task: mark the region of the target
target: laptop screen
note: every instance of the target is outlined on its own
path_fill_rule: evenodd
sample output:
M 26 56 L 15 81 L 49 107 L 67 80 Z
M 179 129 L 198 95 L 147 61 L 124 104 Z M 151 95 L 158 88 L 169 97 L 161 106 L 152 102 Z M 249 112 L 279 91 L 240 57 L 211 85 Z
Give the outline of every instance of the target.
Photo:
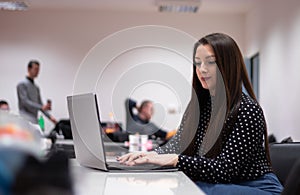
M 103 143 L 102 141 L 100 119 L 98 110 L 97 99 L 96 94 L 92 93 L 83 94 L 70 96 L 67 97 L 68 108 L 70 119 L 72 132 L 73 136 L 74 146 L 76 158 L 81 165 L 94 168 L 98 168 L 103 170 L 107 170 L 106 166 L 106 162 Z

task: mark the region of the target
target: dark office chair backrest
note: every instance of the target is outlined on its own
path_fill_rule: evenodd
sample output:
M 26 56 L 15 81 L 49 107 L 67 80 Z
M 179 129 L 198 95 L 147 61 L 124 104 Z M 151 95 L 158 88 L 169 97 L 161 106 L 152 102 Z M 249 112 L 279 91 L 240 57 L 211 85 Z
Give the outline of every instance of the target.
M 290 173 L 293 166 L 300 157 L 300 142 L 292 142 L 290 143 L 276 143 L 270 144 L 269 148 L 270 150 L 270 156 L 273 169 L 275 173 L 278 177 L 280 181 L 284 186 L 287 178 Z
M 300 193 L 300 157 L 293 166 L 293 167 L 290 172 L 285 183 L 284 189 L 282 193 L 282 195 L 299 195 Z

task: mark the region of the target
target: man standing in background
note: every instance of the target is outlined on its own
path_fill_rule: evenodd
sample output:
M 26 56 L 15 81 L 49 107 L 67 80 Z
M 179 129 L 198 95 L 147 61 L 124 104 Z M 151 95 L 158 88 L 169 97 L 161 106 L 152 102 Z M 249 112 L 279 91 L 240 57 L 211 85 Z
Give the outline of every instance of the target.
M 35 84 L 34 79 L 38 76 L 39 72 L 40 65 L 38 61 L 33 60 L 28 63 L 28 73 L 26 79 L 22 81 L 17 85 L 18 105 L 21 117 L 22 116 L 33 123 L 37 124 L 38 122 L 38 112 L 39 110 L 48 118 L 55 124 L 57 123 L 55 118 L 54 117 L 50 115 L 48 111 L 51 110 L 51 101 L 47 101 L 47 103 L 43 104 L 41 99 L 39 87 Z

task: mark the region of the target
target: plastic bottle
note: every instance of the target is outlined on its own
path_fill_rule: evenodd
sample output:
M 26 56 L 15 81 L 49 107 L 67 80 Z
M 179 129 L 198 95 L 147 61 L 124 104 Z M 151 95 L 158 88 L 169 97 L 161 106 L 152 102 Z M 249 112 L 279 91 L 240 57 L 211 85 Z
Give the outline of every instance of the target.
M 111 133 L 115 132 L 115 127 L 114 123 L 113 114 L 111 111 L 109 114 L 109 121 L 107 121 L 106 130 L 105 132 L 107 133 Z
M 45 128 L 45 124 L 43 116 L 41 115 L 39 118 L 38 123 L 42 131 L 44 132 Z

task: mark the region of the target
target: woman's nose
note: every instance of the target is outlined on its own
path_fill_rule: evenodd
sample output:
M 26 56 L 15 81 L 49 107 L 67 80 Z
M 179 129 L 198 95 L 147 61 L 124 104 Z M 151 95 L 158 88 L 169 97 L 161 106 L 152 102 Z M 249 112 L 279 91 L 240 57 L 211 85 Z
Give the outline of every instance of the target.
M 207 69 L 205 65 L 203 63 L 200 67 L 200 72 L 202 73 L 206 73 L 207 71 Z

